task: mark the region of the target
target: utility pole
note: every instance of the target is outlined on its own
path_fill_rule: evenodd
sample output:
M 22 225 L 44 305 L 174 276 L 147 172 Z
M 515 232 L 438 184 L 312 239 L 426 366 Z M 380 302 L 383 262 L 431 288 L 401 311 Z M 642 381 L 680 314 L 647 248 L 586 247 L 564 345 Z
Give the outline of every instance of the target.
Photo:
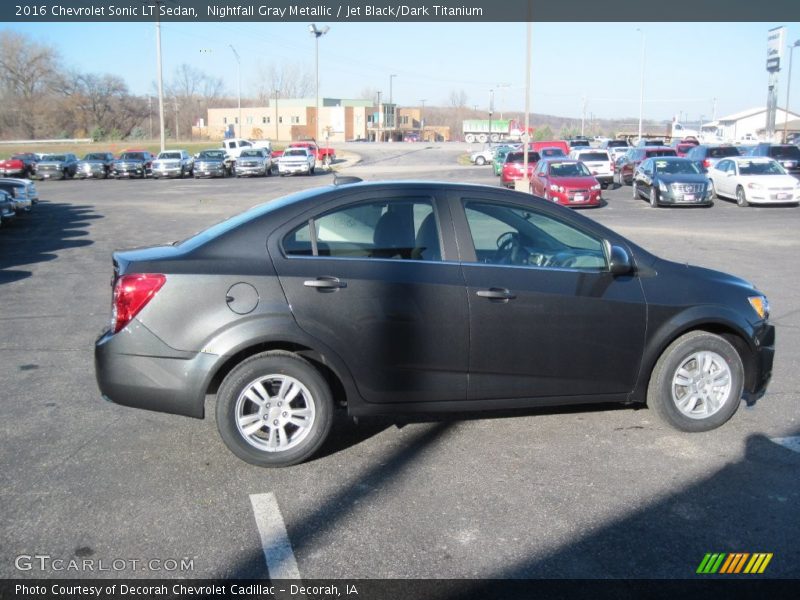
M 175 122 L 175 136 L 176 144 L 179 140 L 179 118 L 178 105 L 177 96 L 175 96 L 174 99 Z
M 274 93 L 275 97 L 275 140 L 277 141 L 279 138 L 279 118 L 278 103 L 279 91 L 276 89 Z
M 581 136 L 584 136 L 585 130 L 586 111 L 587 105 L 587 99 L 585 94 L 582 99 L 582 108 L 581 131 Z
M 319 145 L 320 127 L 320 107 L 319 84 L 319 38 L 324 35 L 330 30 L 329 26 L 324 26 L 322 29 L 318 29 L 314 23 L 309 26 L 309 32 L 315 36 L 315 44 L 316 52 L 315 56 L 316 72 L 316 107 L 315 130 L 315 140 Z
M 531 192 L 530 180 L 528 173 L 529 132 L 530 119 L 531 75 L 532 32 L 532 2 L 528 4 L 528 15 L 526 33 L 526 50 L 525 73 L 525 105 L 524 132 L 522 136 L 523 146 L 523 177 L 520 184 L 515 184 L 516 189 L 520 191 L 527 192 Z
M 643 30 L 637 28 L 641 35 L 641 66 L 639 114 L 638 135 L 638 140 L 642 140 L 643 103 L 644 87 L 645 65 L 645 34 Z
M 160 151 L 165 152 L 165 125 L 164 114 L 163 91 L 162 56 L 161 55 L 161 39 L 160 16 L 160 7 L 162 0 L 154 0 L 156 7 L 156 26 L 157 58 L 157 83 L 158 89 L 159 111 L 160 139 Z
M 493 88 L 489 90 L 490 94 L 489 105 L 489 109 L 488 113 L 489 115 L 488 140 L 491 145 L 492 139 L 492 121 L 494 105 L 494 90 Z
M 152 116 L 152 97 L 148 93 L 148 109 L 149 131 L 149 138 L 151 141 L 153 137 Z
M 382 121 L 381 98 L 381 91 L 377 91 L 377 96 L 378 118 L 378 122 L 377 124 L 378 132 L 376 136 L 376 141 L 383 141 L 382 128 Z

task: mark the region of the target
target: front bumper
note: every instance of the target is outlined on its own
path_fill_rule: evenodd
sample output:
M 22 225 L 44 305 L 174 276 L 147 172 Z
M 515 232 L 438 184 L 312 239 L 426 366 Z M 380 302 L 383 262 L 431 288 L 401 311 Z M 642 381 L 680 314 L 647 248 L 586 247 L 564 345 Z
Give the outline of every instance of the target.
M 754 339 L 756 350 L 751 356 L 747 371 L 747 379 L 745 383 L 744 398 L 749 405 L 763 396 L 771 378 L 775 351 L 775 327 L 766 322 L 757 332 Z
M 154 177 L 177 178 L 182 177 L 184 173 L 184 169 L 181 167 L 168 167 L 164 168 L 157 168 L 152 170 L 152 174 Z
M 214 165 L 212 166 L 208 165 L 196 164 L 194 168 L 194 177 L 224 177 L 226 174 L 226 169 L 224 165 Z
M 36 174 L 37 177 L 41 179 L 65 179 L 65 174 L 63 170 L 57 169 L 46 169 L 38 168 Z
M 99 164 L 97 165 L 80 165 L 75 173 L 78 178 L 104 178 L 108 176 L 105 166 Z
M 114 176 L 118 178 L 121 177 L 135 177 L 144 178 L 147 174 L 145 166 L 119 166 L 114 168 Z
M 688 206 L 709 205 L 714 204 L 708 188 L 698 192 L 693 192 L 689 193 L 675 190 L 672 187 L 668 187 L 667 191 L 659 190 L 659 205 L 683 205 Z
M 24 167 L 22 168 L 4 169 L 0 169 L 0 175 L 5 177 L 14 176 L 21 176 L 26 173 L 26 169 Z
M 237 176 L 255 176 L 266 175 L 267 169 L 264 165 L 256 166 L 249 166 L 237 165 L 235 169 Z
M 32 200 L 28 197 L 23 198 L 21 197 L 13 197 L 12 201 L 14 205 L 15 212 L 27 212 L 31 210 L 32 204 Z
M 310 173 L 311 166 L 307 163 L 304 163 L 299 165 L 289 164 L 283 164 L 279 163 L 278 170 L 280 174 L 290 174 L 301 173 L 305 174 Z
M 199 418 L 203 418 L 205 392 L 212 368 L 218 359 L 217 355 L 199 352 L 185 352 L 172 349 L 139 322 L 135 320 L 120 332 L 112 335 L 108 330 L 98 338 L 95 345 L 95 369 L 98 386 L 103 397 L 112 402 L 126 406 Z

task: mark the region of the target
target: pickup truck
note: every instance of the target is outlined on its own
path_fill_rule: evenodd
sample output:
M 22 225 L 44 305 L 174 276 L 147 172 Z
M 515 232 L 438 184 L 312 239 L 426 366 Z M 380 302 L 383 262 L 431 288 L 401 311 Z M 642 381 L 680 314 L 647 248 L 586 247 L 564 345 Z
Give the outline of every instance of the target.
M 329 147 L 321 148 L 312 140 L 306 141 L 298 141 L 290 143 L 285 150 L 292 148 L 307 148 L 318 163 L 325 165 L 330 165 L 336 158 L 334 149 Z M 272 153 L 273 158 L 279 158 L 284 152 L 277 151 Z
M 261 148 L 265 149 L 270 153 L 272 153 L 272 148 L 270 140 L 259 140 L 255 141 L 238 138 L 223 139 L 222 147 L 226 154 L 234 160 L 238 158 L 242 150 L 246 149 Z
M 308 147 L 288 147 L 278 159 L 278 171 L 281 176 L 289 174 L 300 173 L 310 175 L 314 173 L 316 159 Z
M 15 176 L 31 178 L 35 173 L 37 163 L 39 159 L 34 153 L 19 153 L 13 155 L 8 159 L 0 161 L 0 176 Z

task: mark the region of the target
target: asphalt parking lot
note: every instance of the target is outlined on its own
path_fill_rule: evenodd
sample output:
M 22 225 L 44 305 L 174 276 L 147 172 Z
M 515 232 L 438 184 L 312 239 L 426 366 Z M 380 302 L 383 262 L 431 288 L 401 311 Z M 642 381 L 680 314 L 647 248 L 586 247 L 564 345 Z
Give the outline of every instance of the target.
M 284 528 L 297 569 L 283 572 L 306 578 L 691 578 L 706 552 L 773 552 L 765 577 L 800 577 L 799 454 L 777 442 L 800 433 L 800 278 L 798 274 L 800 207 L 741 208 L 722 199 L 712 208 L 652 209 L 645 200 L 633 200 L 629 187 L 604 191 L 607 205 L 583 212 L 661 256 L 730 272 L 752 281 L 769 297 L 778 340 L 773 380 L 766 396 L 753 408 L 742 408 L 723 428 L 704 434 L 683 434 L 665 427 L 648 410 L 613 406 L 529 411 L 522 414 L 415 422 L 339 419 L 322 452 L 308 463 L 283 470 L 264 470 L 242 463 L 224 448 L 212 418 L 202 421 L 121 407 L 101 401 L 94 379 L 93 342 L 110 320 L 111 253 L 114 249 L 157 244 L 180 239 L 251 206 L 309 186 L 328 184 L 333 176 L 319 173 L 311 177 L 209 180 L 58 181 L 37 183 L 42 201 L 33 213 L 0 230 L 0 465 L 0 577 L 272 577 L 284 566 L 265 563 L 256 505 L 272 512 L 266 517 Z M 369 179 L 437 179 L 498 185 L 489 167 L 462 166 L 456 161 L 466 145 L 352 144 L 343 149 L 363 159 L 340 164 L 343 173 Z M 75 559 L 92 561 L 94 571 L 60 569 Z

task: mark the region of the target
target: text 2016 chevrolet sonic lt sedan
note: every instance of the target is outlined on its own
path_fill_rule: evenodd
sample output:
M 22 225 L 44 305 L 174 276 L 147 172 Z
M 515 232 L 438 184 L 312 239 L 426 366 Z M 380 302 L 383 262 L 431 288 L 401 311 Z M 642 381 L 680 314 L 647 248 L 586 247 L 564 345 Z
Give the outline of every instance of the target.
M 113 311 L 110 327 L 95 343 L 96 375 L 102 395 L 115 403 L 203 418 L 205 394 L 216 394 L 216 419 L 223 441 L 242 460 L 265 466 L 286 466 L 305 460 L 317 450 L 328 435 L 335 406 L 344 405 L 351 416 L 497 409 L 594 402 L 647 403 L 665 422 L 683 431 L 706 431 L 727 422 L 743 399 L 752 402 L 764 393 L 772 369 L 775 336 L 766 298 L 750 284 L 730 275 L 660 259 L 596 222 L 539 198 L 494 187 L 424 182 L 349 183 L 301 192 L 263 204 L 174 245 L 113 253 Z

